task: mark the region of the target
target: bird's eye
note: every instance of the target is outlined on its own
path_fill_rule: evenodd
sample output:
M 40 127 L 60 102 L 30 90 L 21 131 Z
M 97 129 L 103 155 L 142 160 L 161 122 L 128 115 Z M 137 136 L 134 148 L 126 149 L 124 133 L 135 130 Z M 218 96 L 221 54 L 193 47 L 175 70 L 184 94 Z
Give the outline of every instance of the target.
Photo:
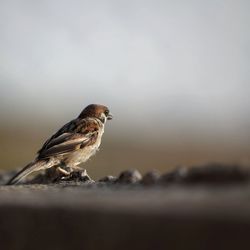
M 105 110 L 104 114 L 107 116 L 108 116 L 109 112 L 109 110 Z

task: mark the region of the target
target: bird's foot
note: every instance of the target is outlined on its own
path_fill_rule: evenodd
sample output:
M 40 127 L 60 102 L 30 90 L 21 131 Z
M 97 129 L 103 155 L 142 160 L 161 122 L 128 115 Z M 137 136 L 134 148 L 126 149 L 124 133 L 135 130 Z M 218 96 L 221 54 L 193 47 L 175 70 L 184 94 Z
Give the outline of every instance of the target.
M 56 170 L 60 176 L 60 174 L 61 174 L 65 176 L 69 176 L 71 172 L 64 169 L 60 167 L 57 167 Z
M 89 176 L 87 173 L 88 172 L 84 169 L 77 168 L 70 172 L 68 176 L 65 176 L 61 178 L 61 180 L 66 181 L 84 182 L 94 182 Z

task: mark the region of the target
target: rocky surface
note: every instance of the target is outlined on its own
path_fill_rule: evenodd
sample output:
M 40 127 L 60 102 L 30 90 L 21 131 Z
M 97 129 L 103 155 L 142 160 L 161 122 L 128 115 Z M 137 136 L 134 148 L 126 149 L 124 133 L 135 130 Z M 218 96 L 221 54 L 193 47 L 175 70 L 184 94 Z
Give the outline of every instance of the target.
M 26 181 L 23 185 L 10 186 L 0 185 L 0 249 L 33 249 L 120 249 L 193 249 L 249 249 L 250 215 L 250 168 L 235 166 L 224 166 L 216 164 L 209 164 L 204 166 L 186 168 L 182 167 L 164 174 L 152 171 L 142 175 L 136 170 L 126 170 L 116 177 L 107 176 L 95 182 L 88 178 L 85 171 L 79 171 L 72 173 L 69 177 L 55 176 L 51 171 Z M 3 185 L 15 172 L 11 172 L 0 175 L 0 180 Z
M 239 183 L 246 183 L 250 182 L 250 168 L 236 165 L 223 165 L 214 163 L 202 166 L 190 167 L 180 167 L 166 173 L 161 174 L 155 170 L 146 173 L 142 176 L 138 170 L 133 169 L 122 171 L 118 177 L 110 176 L 106 176 L 97 181 L 92 180 L 84 169 L 72 172 L 69 176 L 65 176 L 58 172 L 53 168 L 49 169 L 45 172 L 36 176 L 23 181 L 21 184 L 54 184 L 63 185 L 67 184 L 78 185 L 82 184 L 95 187 L 101 184 L 107 184 L 108 186 L 115 185 L 116 187 L 120 185 L 131 185 L 129 186 L 138 185 L 145 186 L 156 185 L 165 186 L 163 185 L 181 184 L 194 185 L 198 184 L 215 185 L 219 185 Z M 0 175 L 0 185 L 4 185 L 17 171 L 10 171 L 12 172 L 7 172 Z

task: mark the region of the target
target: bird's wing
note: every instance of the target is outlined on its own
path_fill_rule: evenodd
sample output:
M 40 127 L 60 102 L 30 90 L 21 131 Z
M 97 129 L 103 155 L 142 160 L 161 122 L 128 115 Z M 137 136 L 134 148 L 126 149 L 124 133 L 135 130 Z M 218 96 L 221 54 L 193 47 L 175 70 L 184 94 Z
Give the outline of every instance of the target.
M 61 136 L 62 134 L 67 133 L 74 133 L 72 132 L 76 129 L 77 123 L 77 119 L 75 119 L 67 123 L 61 128 L 45 142 L 41 149 L 37 152 L 38 155 L 47 148 L 48 148 L 50 144 L 51 145 L 50 143 L 55 139 Z
M 98 123 L 93 120 L 85 119 L 80 120 L 76 119 L 65 125 L 55 134 L 48 140 L 46 141 L 41 150 L 38 151 L 38 159 L 42 159 L 47 158 L 51 156 L 54 156 L 72 152 L 79 149 L 92 144 L 95 142 L 98 135 Z

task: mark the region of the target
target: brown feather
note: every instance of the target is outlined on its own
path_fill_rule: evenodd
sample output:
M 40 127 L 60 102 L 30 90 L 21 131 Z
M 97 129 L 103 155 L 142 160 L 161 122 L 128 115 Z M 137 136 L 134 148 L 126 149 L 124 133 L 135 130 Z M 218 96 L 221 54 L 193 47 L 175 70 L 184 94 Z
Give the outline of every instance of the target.
M 45 143 L 41 150 L 38 151 L 38 155 L 37 159 L 42 159 L 62 154 L 69 153 L 84 147 L 84 146 L 88 146 L 94 143 L 98 135 L 98 131 L 99 123 L 94 119 L 78 119 L 80 118 L 74 120 L 67 124 L 63 127 L 54 135 L 47 141 Z

